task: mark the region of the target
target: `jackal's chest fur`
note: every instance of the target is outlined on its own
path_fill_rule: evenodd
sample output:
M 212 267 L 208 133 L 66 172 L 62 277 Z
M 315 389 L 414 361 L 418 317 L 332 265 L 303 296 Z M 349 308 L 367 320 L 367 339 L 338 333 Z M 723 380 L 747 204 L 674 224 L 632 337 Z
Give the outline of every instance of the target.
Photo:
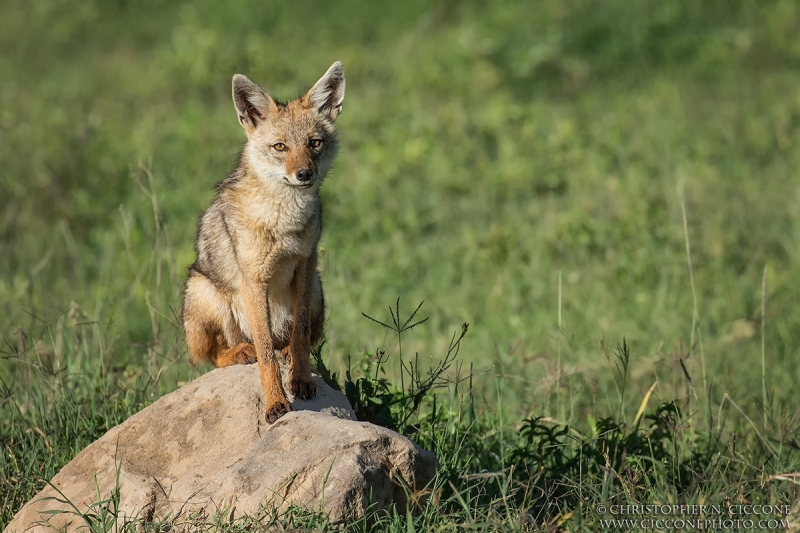
M 321 232 L 319 199 L 314 197 L 308 199 L 288 197 L 284 199 L 258 202 L 257 198 L 247 206 L 250 219 L 248 226 L 256 257 L 262 266 L 261 278 L 263 282 L 270 283 L 271 279 L 280 276 L 286 271 L 293 272 L 297 262 L 309 258 L 318 244 Z

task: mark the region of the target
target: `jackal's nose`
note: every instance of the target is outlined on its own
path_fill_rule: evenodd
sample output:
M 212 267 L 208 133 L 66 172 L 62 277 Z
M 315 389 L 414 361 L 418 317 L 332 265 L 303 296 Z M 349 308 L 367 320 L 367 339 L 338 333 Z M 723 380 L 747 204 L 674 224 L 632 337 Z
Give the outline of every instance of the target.
M 307 182 L 313 178 L 313 171 L 307 168 L 306 169 L 302 169 L 297 172 L 296 177 L 300 182 Z

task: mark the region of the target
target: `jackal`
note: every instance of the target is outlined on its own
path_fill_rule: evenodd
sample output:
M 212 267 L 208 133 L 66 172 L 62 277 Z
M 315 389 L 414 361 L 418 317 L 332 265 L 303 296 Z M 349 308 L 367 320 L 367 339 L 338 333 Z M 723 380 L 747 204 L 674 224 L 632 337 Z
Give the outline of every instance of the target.
M 314 397 L 317 389 L 310 372 L 310 350 L 323 335 L 324 299 L 317 264 L 317 248 L 321 231 L 320 185 L 331 166 L 338 147 L 334 123 L 341 110 L 346 85 L 342 63 L 335 62 L 306 95 L 284 104 L 275 100 L 242 74 L 233 76 L 233 98 L 239 121 L 248 137 L 236 166 L 227 178 L 218 185 L 218 194 L 200 219 L 195 245 L 197 259 L 189 269 L 183 300 L 182 321 L 192 362 L 209 361 L 216 367 L 257 362 L 266 398 L 266 421 L 272 423 L 291 410 L 282 384 L 276 350 L 290 357 L 290 392 L 304 400 Z

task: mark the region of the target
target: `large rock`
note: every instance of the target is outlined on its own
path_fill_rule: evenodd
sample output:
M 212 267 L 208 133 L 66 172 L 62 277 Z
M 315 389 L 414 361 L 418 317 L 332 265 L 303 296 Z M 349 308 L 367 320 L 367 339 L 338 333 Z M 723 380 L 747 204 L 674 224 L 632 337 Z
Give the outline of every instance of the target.
M 263 394 L 256 365 L 240 365 L 212 371 L 160 399 L 115 428 L 82 451 L 52 479 L 60 494 L 49 484 L 17 513 L 5 532 L 49 531 L 51 527 L 73 530 L 86 523 L 73 514 L 41 514 L 48 510 L 70 510 L 71 506 L 46 497 L 66 498 L 83 512 L 96 500 L 95 476 L 103 498 L 112 494 L 119 469 L 119 518 L 159 519 L 180 512 L 183 517 L 203 509 L 208 517 L 225 508 L 237 516 L 257 512 L 262 505 L 284 508 L 295 503 L 326 511 L 335 519 L 362 513 L 371 502 L 383 507 L 394 503 L 405 506 L 407 493 L 424 487 L 435 475 L 435 456 L 404 437 L 385 428 L 358 421 L 344 395 L 330 388 L 317 376 L 317 397 L 310 401 L 292 400 L 292 411 L 270 426 L 264 420 Z M 49 520 L 49 527 L 39 522 Z

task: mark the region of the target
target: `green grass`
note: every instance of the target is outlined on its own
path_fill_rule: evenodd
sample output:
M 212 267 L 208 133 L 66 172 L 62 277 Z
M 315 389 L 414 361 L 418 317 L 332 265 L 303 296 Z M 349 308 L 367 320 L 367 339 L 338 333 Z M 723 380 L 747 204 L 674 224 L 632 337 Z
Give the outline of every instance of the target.
M 0 403 L 0 525 L 83 447 L 140 408 L 206 370 L 188 365 L 177 315 L 197 219 L 232 166 L 243 140 L 230 99 L 230 77 L 240 71 L 282 99 L 304 93 L 334 60 L 343 60 L 349 83 L 339 126 L 343 148 L 323 191 L 325 214 L 321 261 L 329 313 L 322 359 L 341 379 L 368 375 L 376 348 L 387 351 L 385 394 L 401 386 L 397 336 L 362 317 L 362 312 L 385 322 L 398 296 L 403 317 L 422 299 L 428 321 L 403 335 L 403 361 L 418 352 L 424 367 L 442 357 L 463 321 L 471 325 L 459 351 L 461 382 L 428 398 L 406 432 L 438 453 L 443 466 L 439 504 L 427 506 L 414 521 L 414 530 L 447 529 L 456 523 L 512 529 L 566 518 L 569 528 L 598 528 L 586 507 L 602 502 L 795 502 L 794 483 L 775 475 L 796 472 L 800 326 L 797 281 L 800 277 L 800 92 L 800 6 L 790 1 L 739 2 L 542 0 L 490 6 L 481 2 L 331 3 L 188 3 L 3 0 L 0 11 L 0 116 Z M 670 430 L 636 414 L 654 383 L 644 416 L 665 405 L 677 408 Z M 604 465 L 613 445 L 630 451 Z M 405 515 L 390 526 L 409 531 Z

